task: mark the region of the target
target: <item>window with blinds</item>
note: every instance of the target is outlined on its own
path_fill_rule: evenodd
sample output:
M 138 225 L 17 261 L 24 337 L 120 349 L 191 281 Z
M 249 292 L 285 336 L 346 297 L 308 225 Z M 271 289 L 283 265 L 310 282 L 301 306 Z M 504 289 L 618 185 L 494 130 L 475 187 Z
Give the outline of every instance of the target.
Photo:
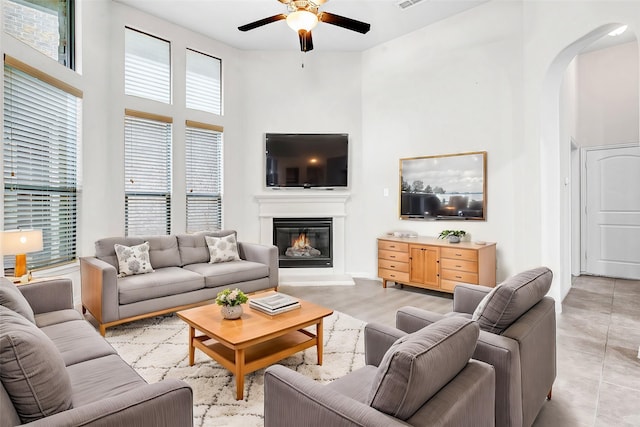
M 186 134 L 186 208 L 187 232 L 193 232 L 203 230 L 215 230 L 221 228 L 221 219 L 222 201 L 221 197 L 222 179 L 222 127 L 208 125 L 187 121 Z
M 78 175 L 77 171 L 79 115 L 82 93 L 76 90 L 63 90 L 64 84 L 6 56 L 4 66 L 3 133 L 4 229 L 38 229 L 43 231 L 43 251 L 28 254 L 28 269 L 35 269 L 71 261 L 76 258 L 76 238 Z M 15 261 L 14 257 L 4 257 L 4 267 L 12 268 Z M 32 74 L 46 79 L 35 78 Z
M 221 114 L 221 60 L 195 51 L 187 48 L 186 55 L 186 107 L 204 111 L 219 115 Z
M 130 236 L 157 235 L 170 234 L 171 230 L 171 138 L 172 126 L 170 118 L 135 112 L 128 110 L 125 117 L 125 235 Z
M 125 94 L 137 96 L 169 104 L 171 101 L 170 43 L 165 40 L 125 27 Z

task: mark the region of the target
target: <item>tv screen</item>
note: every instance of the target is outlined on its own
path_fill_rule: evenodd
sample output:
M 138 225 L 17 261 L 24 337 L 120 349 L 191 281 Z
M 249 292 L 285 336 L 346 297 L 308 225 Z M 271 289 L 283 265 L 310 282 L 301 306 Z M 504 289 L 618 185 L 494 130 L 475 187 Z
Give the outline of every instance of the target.
M 348 183 L 348 134 L 296 134 L 266 133 L 266 187 L 297 187 L 301 188 L 324 187 L 346 187 Z

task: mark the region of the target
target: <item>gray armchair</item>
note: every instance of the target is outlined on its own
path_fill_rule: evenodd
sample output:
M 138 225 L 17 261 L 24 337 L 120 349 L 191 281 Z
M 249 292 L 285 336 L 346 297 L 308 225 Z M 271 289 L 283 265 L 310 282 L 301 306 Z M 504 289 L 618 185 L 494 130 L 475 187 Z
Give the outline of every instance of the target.
M 496 374 L 496 427 L 526 427 L 531 426 L 547 398 L 551 399 L 551 390 L 556 374 L 556 333 L 555 304 L 553 299 L 545 296 L 551 284 L 553 274 L 546 266 L 523 272 L 510 278 L 494 289 L 476 285 L 459 285 L 454 289 L 453 312 L 444 316 L 413 307 L 402 307 L 396 314 L 396 327 L 410 333 L 445 318 L 460 317 L 477 319 L 481 329 L 473 358 L 494 365 Z
M 365 427 L 414 426 L 494 426 L 495 373 L 493 367 L 485 363 L 470 359 L 476 345 L 479 329 L 476 321 L 450 317 L 411 334 L 407 334 L 394 328 L 377 324 L 368 324 L 365 329 L 365 366 L 325 385 L 319 383 L 281 365 L 273 365 L 266 370 L 264 382 L 265 394 L 265 427 L 330 426 L 335 427 L 360 426 Z

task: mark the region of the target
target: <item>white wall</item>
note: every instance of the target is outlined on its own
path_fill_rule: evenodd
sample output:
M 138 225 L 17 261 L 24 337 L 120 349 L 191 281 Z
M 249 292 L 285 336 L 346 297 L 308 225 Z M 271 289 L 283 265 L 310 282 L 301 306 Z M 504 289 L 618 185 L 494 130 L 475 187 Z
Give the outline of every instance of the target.
M 579 146 L 594 146 L 629 143 L 636 143 L 640 142 L 639 131 L 639 67 L 638 42 L 634 41 L 628 43 L 579 55 L 577 59 L 578 123 L 576 131 L 576 140 Z
M 363 245 L 368 244 L 371 249 L 360 252 L 353 262 L 373 272 L 375 268 L 375 237 L 386 231 L 399 229 L 415 231 L 422 235 L 436 236 L 445 228 L 460 228 L 470 232 L 472 240 L 498 241 L 498 278 L 504 278 L 523 266 L 517 254 L 523 250 L 516 225 L 522 212 L 536 206 L 514 205 L 513 200 L 522 169 L 514 169 L 514 162 L 521 155 L 522 91 L 522 42 L 520 28 L 520 6 L 515 3 L 494 3 L 478 7 L 367 51 L 363 60 L 363 144 L 374 149 L 363 152 L 364 173 L 368 191 L 361 196 L 369 214 L 361 227 Z M 487 221 L 415 221 L 399 220 L 399 158 L 464 152 L 487 151 Z M 390 188 L 390 197 L 383 197 L 383 188 Z

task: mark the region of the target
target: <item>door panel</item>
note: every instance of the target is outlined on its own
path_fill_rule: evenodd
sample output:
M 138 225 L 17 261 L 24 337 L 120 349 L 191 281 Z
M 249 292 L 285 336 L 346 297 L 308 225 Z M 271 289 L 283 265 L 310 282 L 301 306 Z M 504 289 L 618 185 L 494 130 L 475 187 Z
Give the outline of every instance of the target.
M 640 279 L 640 146 L 612 148 L 598 150 L 586 151 L 586 272 L 598 275 L 634 279 Z

